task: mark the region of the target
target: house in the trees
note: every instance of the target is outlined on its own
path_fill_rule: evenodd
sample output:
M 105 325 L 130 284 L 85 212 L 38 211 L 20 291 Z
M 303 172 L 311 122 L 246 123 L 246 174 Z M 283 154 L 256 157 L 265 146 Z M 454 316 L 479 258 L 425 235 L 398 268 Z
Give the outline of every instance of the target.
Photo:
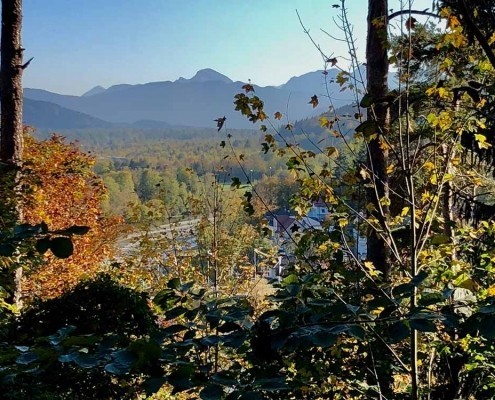
M 317 201 L 315 202 L 314 202 L 311 208 L 308 213 L 308 217 L 316 220 L 320 222 L 322 222 L 326 219 L 330 212 L 328 206 L 325 202 L 321 201 Z
M 298 233 L 302 233 L 307 230 L 314 229 L 322 230 L 320 222 L 314 218 L 306 217 L 297 218 L 296 216 L 290 215 L 274 215 L 271 220 L 271 227 L 273 235 L 273 239 L 276 244 L 280 245 L 288 241 L 295 241 Z

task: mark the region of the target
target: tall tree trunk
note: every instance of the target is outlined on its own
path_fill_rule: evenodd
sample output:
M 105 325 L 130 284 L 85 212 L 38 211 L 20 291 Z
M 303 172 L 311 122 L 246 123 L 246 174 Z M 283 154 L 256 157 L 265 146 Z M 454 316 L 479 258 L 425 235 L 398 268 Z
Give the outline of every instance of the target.
M 22 10 L 22 0 L 2 0 L 2 19 L 1 42 L 0 48 L 1 54 L 0 92 L 1 110 L 1 131 L 0 160 L 6 163 L 18 165 L 22 159 L 23 141 L 22 109 L 23 103 L 22 77 L 23 67 L 23 50 L 21 44 Z
M 367 119 L 376 122 L 377 129 L 376 136 L 368 142 L 368 167 L 371 172 L 372 185 L 367 190 L 367 201 L 374 205 L 374 210 L 370 212 L 369 217 L 378 221 L 377 229 L 373 229 L 367 237 L 367 257 L 382 274 L 384 282 L 390 282 L 391 262 L 391 239 L 388 235 L 386 227 L 389 216 L 389 193 L 387 167 L 388 163 L 388 148 L 382 144 L 389 132 L 390 118 L 390 106 L 382 100 L 388 95 L 388 81 L 389 65 L 387 52 L 388 46 L 388 0 L 368 0 L 368 28 L 366 54 L 367 93 L 373 100 L 373 105 L 368 108 Z M 385 361 L 376 377 L 379 381 L 380 390 L 380 399 L 393 398 L 393 380 L 390 373 L 392 366 L 392 361 Z M 386 347 L 378 340 L 375 347 L 377 352 L 387 352 Z
M 23 49 L 21 45 L 22 11 L 22 0 L 2 0 L 2 24 L 0 49 L 1 53 L 0 90 L 1 113 L 0 126 L 0 160 L 5 168 L 2 175 L 6 178 L 2 183 L 4 185 L 0 199 L 3 205 L 11 215 L 9 219 L 15 224 L 22 220 L 22 211 L 18 197 L 19 193 L 18 186 L 23 148 L 23 129 L 22 118 L 23 96 L 22 84 L 23 60 Z M 16 305 L 21 306 L 21 294 L 22 268 L 18 267 L 15 272 L 14 281 L 14 291 L 13 300 Z
M 368 120 L 376 121 L 378 128 L 377 137 L 369 141 L 368 154 L 368 165 L 372 173 L 373 187 L 368 190 L 368 197 L 375 207 L 375 211 L 370 216 L 379 220 L 379 229 L 382 233 L 374 231 L 369 235 L 367 243 L 367 257 L 382 274 L 385 281 L 389 280 L 391 264 L 391 239 L 387 236 L 385 228 L 389 214 L 389 208 L 388 204 L 389 194 L 387 169 L 388 161 L 388 148 L 382 145 L 383 139 L 388 134 L 390 121 L 390 109 L 389 104 L 379 100 L 385 98 L 388 93 L 388 81 L 389 65 L 387 52 L 388 44 L 388 19 L 387 15 L 388 9 L 388 0 L 368 0 L 368 29 L 366 53 L 368 94 L 375 100 L 374 105 L 368 109 Z M 386 201 L 379 201 L 385 197 Z

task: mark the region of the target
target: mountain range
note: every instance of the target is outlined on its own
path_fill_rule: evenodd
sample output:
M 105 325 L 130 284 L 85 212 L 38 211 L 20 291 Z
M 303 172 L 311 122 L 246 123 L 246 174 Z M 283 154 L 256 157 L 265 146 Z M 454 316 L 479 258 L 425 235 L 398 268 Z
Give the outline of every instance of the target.
M 243 82 L 235 82 L 226 76 L 211 69 L 199 70 L 191 79 L 180 78 L 175 81 L 152 82 L 143 84 L 118 84 L 105 89 L 101 86 L 96 86 L 80 96 L 64 95 L 51 92 L 41 89 L 25 88 L 24 122 L 40 130 L 105 128 L 112 127 L 155 128 L 173 126 L 215 127 L 214 119 L 226 116 L 228 128 L 253 128 L 253 124 L 238 112 L 234 110 L 233 102 L 235 94 L 242 92 Z M 322 99 L 329 93 L 332 97 L 333 106 L 337 108 L 354 101 L 352 91 L 342 91 L 339 85 L 334 82 L 339 70 L 331 69 L 325 74 L 321 71 L 310 72 L 301 76 L 292 78 L 283 85 L 261 87 L 254 84 L 255 94 L 263 100 L 268 116 L 279 110 L 292 121 L 320 114 L 328 110 L 329 102 Z M 321 99 L 319 105 L 314 108 L 309 104 L 310 98 L 315 94 Z

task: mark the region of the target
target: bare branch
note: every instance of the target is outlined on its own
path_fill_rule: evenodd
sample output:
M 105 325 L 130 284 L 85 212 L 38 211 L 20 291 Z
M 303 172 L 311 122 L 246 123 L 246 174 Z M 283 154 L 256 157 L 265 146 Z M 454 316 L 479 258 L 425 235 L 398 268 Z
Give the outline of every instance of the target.
M 400 10 L 393 13 L 388 16 L 389 21 L 390 20 L 399 16 L 404 15 L 412 15 L 410 14 L 427 16 L 440 19 L 442 18 L 437 14 L 430 12 L 426 9 L 422 11 L 418 10 L 413 10 L 403 9 L 405 10 Z

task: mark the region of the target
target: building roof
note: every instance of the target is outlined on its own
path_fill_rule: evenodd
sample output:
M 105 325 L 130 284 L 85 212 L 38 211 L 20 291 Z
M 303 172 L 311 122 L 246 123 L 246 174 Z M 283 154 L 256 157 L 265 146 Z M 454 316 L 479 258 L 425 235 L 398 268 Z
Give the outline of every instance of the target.
M 306 217 L 302 217 L 298 220 L 295 216 L 287 215 L 275 215 L 274 218 L 273 224 L 276 229 L 276 233 L 285 233 L 287 232 L 292 233 L 293 229 L 302 228 L 302 230 L 309 229 L 321 229 L 321 225 L 320 222 L 312 218 Z M 276 220 L 276 225 L 274 224 Z

